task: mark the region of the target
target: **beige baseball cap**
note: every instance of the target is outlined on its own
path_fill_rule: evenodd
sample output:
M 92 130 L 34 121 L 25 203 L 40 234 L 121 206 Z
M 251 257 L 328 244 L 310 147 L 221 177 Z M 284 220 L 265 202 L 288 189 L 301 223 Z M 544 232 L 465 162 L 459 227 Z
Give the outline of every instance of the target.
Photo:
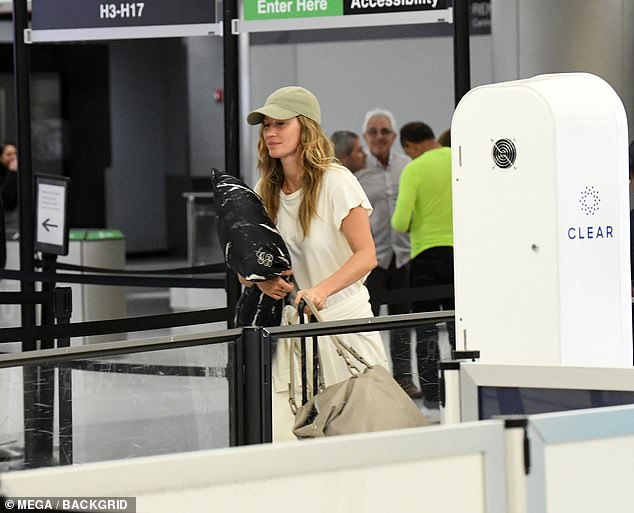
M 296 86 L 288 86 L 279 89 L 272 93 L 267 99 L 264 106 L 249 113 L 247 117 L 247 122 L 251 125 L 255 125 L 260 124 L 265 116 L 280 120 L 289 119 L 297 116 L 302 115 L 320 124 L 321 120 L 321 110 L 317 99 L 312 92 L 302 87 Z

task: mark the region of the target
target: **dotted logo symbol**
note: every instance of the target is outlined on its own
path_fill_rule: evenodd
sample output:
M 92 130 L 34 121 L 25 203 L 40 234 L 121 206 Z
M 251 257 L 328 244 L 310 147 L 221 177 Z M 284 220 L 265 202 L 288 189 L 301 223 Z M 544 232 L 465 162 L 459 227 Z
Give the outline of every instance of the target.
M 586 186 L 584 190 L 581 192 L 579 202 L 581 211 L 586 215 L 595 215 L 599 210 L 601 200 L 597 191 L 594 186 Z
M 515 144 L 509 139 L 503 138 L 496 141 L 494 144 L 492 153 L 494 162 L 496 166 L 503 169 L 507 169 L 513 166 L 516 160 L 517 154 Z

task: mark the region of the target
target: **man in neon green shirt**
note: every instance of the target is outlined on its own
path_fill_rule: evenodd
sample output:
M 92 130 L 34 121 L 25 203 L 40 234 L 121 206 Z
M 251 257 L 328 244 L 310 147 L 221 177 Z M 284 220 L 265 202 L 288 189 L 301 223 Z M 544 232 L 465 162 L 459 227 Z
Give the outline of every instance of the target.
M 410 286 L 416 287 L 453 284 L 453 237 L 452 202 L 451 149 L 440 145 L 429 126 L 419 121 L 403 125 L 400 135 L 403 149 L 413 160 L 405 167 L 401 176 L 398 195 L 391 225 L 395 230 L 409 233 L 411 246 Z M 436 407 L 438 400 L 437 363 L 439 357 L 438 330 L 435 325 L 426 325 L 417 330 L 418 339 L 417 350 L 418 369 L 426 407 Z M 412 307 L 416 312 L 454 309 L 453 297 L 413 302 Z M 453 322 L 447 324 L 451 346 L 455 349 L 455 326 Z

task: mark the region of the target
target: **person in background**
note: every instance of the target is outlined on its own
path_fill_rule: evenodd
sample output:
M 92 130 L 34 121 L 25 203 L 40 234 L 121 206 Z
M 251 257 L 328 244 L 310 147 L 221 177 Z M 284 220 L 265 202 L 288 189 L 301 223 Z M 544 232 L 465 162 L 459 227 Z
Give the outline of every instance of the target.
M 17 158 L 17 147 L 13 144 L 9 142 L 5 142 L 0 147 L 0 193 L 5 213 L 7 213 L 15 211 L 18 203 L 17 178 L 18 165 Z
M 260 125 L 258 148 L 258 165 L 260 177 L 255 189 L 262 199 L 267 212 L 286 242 L 291 256 L 293 276 L 299 288 L 295 300 L 296 307 L 303 297 L 310 299 L 324 321 L 373 317 L 368 292 L 363 283 L 364 278 L 376 265 L 376 253 L 370 229 L 369 217 L 372 207 L 356 178 L 336 161 L 331 142 L 321 128 L 321 109 L 315 96 L 305 88 L 290 85 L 273 92 L 262 107 L 249 113 L 247 120 L 250 125 Z M 273 362 L 273 412 L 275 441 L 294 438 L 291 431 L 294 419 L 289 408 L 288 393 L 290 344 L 278 342 Z M 390 369 L 379 332 L 340 335 L 371 364 L 378 364 Z M 350 376 L 344 361 L 336 352 L 335 345 L 325 337 L 319 337 L 319 354 L 326 386 L 342 381 Z M 276 299 L 283 299 L 294 289 L 293 285 L 280 277 L 265 281 L 248 283 L 241 279 L 245 286 L 257 286 L 265 294 Z
M 414 159 L 403 169 L 392 225 L 395 230 L 409 233 L 411 242 L 411 287 L 417 287 L 453 284 L 453 231 L 452 208 L 451 148 L 441 146 L 435 138 L 432 130 L 426 123 L 412 122 L 403 126 L 400 132 L 401 144 L 405 152 Z M 417 353 L 418 369 L 425 407 L 438 408 L 438 389 L 437 364 L 439 357 L 439 331 L 436 325 L 425 325 L 418 329 Z M 420 312 L 454 309 L 453 297 L 413 302 L 413 311 Z M 451 346 L 455 349 L 455 323 L 451 322 L 447 327 Z
M 346 167 L 354 174 L 366 166 L 367 156 L 362 146 L 358 135 L 351 131 L 341 130 L 334 132 L 331 136 L 331 140 L 333 144 L 335 157 L 340 161 L 342 165 Z
M 6 250 L 7 228 L 17 228 L 18 223 L 17 202 L 18 195 L 17 186 L 17 149 L 15 145 L 6 141 L 0 147 L 0 268 L 5 268 L 6 264 Z
M 417 158 L 430 149 L 435 149 L 441 147 L 440 143 L 436 140 L 433 132 L 430 126 L 421 122 L 411 122 L 406 124 L 401 128 L 400 135 L 400 141 L 404 152 L 413 160 Z
M 378 265 L 367 278 L 366 285 L 369 291 L 374 315 L 379 315 L 381 304 L 379 295 L 382 291 L 405 289 L 409 287 L 409 264 L 410 244 L 408 235 L 399 233 L 392 229 L 390 222 L 394 210 L 399 189 L 399 182 L 403 168 L 409 163 L 409 159 L 393 149 L 396 138 L 396 122 L 391 112 L 383 109 L 375 109 L 366 113 L 363 129 L 363 134 L 369 153 L 366 167 L 355 174 L 373 206 L 374 211 L 370 219 L 373 237 L 375 242 Z M 402 329 L 390 331 L 390 350 L 394 377 L 409 396 L 417 399 L 422 396 L 412 379 L 410 330 Z M 410 313 L 410 303 L 394 303 L 388 305 L 387 310 L 390 315 Z
M 443 146 L 447 147 L 451 147 L 451 133 L 450 129 L 446 129 L 438 138 L 438 142 Z

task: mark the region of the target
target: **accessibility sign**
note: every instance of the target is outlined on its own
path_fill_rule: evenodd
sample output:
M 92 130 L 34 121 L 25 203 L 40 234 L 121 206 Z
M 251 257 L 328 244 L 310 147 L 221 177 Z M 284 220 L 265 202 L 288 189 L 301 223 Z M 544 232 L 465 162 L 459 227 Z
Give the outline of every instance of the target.
M 417 11 L 440 10 L 447 9 L 447 0 L 245 0 L 244 5 L 244 20 L 265 20 L 291 18 L 331 16 L 342 16 L 349 15 Z

